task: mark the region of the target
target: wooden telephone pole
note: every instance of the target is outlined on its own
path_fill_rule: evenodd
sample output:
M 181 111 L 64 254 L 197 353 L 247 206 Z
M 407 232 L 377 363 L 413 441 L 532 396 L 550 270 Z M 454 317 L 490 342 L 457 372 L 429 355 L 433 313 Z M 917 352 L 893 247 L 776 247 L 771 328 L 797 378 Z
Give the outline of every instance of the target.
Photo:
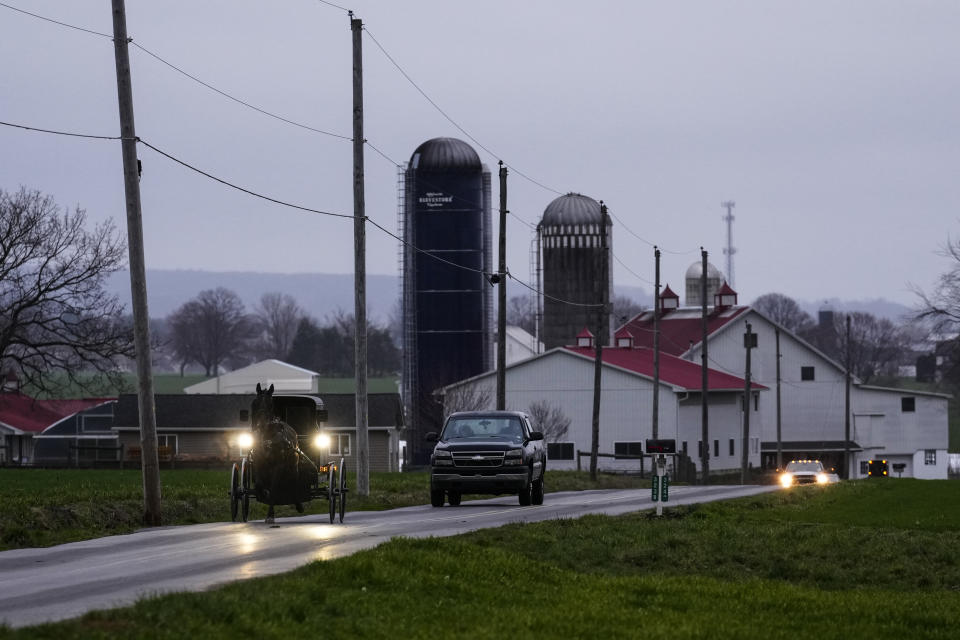
M 653 379 L 652 416 L 652 439 L 659 439 L 658 427 L 659 417 L 659 363 L 660 341 L 659 321 L 660 311 L 660 262 L 661 252 L 655 245 L 655 288 L 654 311 L 654 330 Z
M 505 405 L 506 325 L 506 235 L 507 193 L 507 169 L 500 160 L 499 174 L 500 194 L 499 227 L 499 254 L 497 279 L 498 289 L 498 329 L 497 352 L 497 389 L 496 406 L 497 410 L 505 410 Z
M 702 422 L 701 445 L 701 452 L 702 484 L 709 485 L 709 457 L 708 400 L 709 396 L 708 381 L 708 340 L 707 282 L 708 254 L 701 246 L 701 253 L 702 269 L 700 286 L 701 290 L 701 364 L 702 383 L 701 398 L 701 418 Z
M 143 523 L 147 526 L 159 526 L 161 522 L 161 493 L 157 444 L 155 400 L 154 401 L 142 223 L 142 216 L 132 90 L 124 0 L 112 0 L 113 27 L 124 180 L 127 220 L 127 229 L 138 384 L 139 414 L 144 502 Z
M 608 279 L 609 269 L 607 258 L 606 228 L 607 222 L 607 207 L 601 200 L 600 251 L 597 256 L 598 265 L 601 271 L 599 281 L 601 289 L 598 296 L 600 303 L 597 315 L 597 322 L 594 340 L 595 353 L 594 372 L 594 390 L 592 420 L 591 454 L 590 471 L 591 481 L 597 481 L 597 464 L 599 448 L 599 420 L 601 404 L 602 348 L 603 336 L 605 332 L 605 327 L 608 323 L 607 314 L 609 283 Z
M 744 347 L 746 352 L 745 361 L 745 381 L 743 401 L 744 412 L 743 423 L 742 446 L 741 484 L 746 484 L 748 477 L 749 451 L 750 414 L 752 401 L 751 378 L 751 351 L 756 345 L 756 335 L 752 331 L 751 323 L 746 323 L 746 332 L 744 335 Z
M 353 17 L 350 11 L 353 52 L 353 119 L 354 181 L 355 325 L 355 403 L 357 446 L 357 491 L 360 496 L 369 496 L 369 448 L 368 425 L 366 302 L 365 251 L 364 137 L 363 130 L 362 55 L 362 21 Z

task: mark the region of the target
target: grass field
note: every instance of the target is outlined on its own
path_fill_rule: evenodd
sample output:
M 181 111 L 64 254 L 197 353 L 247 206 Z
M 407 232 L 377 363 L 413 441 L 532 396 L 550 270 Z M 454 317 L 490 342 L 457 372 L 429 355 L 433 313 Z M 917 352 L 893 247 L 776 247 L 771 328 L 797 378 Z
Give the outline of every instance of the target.
M 598 516 L 503 527 L 444 539 L 397 540 L 347 558 L 312 564 L 285 575 L 238 583 L 204 594 L 176 594 L 142 601 L 132 608 L 92 613 L 78 620 L 0 633 L 0 638 L 185 637 L 228 637 L 489 638 L 495 637 L 780 639 L 957 638 L 960 624 L 960 487 L 956 481 L 881 480 L 802 488 L 722 503 L 668 509 L 669 517 L 657 519 L 643 513 L 614 517 Z
M 0 469 L 0 550 L 25 547 L 47 546 L 59 543 L 129 532 L 140 528 L 142 515 L 142 483 L 140 470 L 78 470 Z M 162 470 L 163 524 L 188 524 L 229 520 L 229 471 Z M 413 473 L 373 473 L 370 480 L 371 496 L 364 498 L 348 493 L 347 510 L 376 510 L 429 503 L 428 478 L 426 472 Z M 597 483 L 591 483 L 587 473 L 554 471 L 549 473 L 547 491 L 650 486 L 645 482 L 632 477 L 601 475 Z M 306 513 L 326 513 L 327 505 L 320 500 L 306 504 Z M 266 506 L 251 501 L 251 519 L 264 519 Z M 297 515 L 292 507 L 277 507 L 277 516 Z M 350 477 L 350 486 L 355 486 L 354 478 Z

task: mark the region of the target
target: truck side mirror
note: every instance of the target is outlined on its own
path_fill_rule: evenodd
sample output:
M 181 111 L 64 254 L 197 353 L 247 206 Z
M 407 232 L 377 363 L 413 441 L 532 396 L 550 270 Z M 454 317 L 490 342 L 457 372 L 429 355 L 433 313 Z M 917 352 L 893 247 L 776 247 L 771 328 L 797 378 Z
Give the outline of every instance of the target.
M 529 439 L 533 441 L 534 440 L 543 440 L 544 436 L 542 432 L 540 431 L 532 431 L 531 430 Z
M 425 441 L 430 442 L 435 442 L 438 440 L 438 436 L 437 432 L 432 431 L 425 434 L 424 439 Z

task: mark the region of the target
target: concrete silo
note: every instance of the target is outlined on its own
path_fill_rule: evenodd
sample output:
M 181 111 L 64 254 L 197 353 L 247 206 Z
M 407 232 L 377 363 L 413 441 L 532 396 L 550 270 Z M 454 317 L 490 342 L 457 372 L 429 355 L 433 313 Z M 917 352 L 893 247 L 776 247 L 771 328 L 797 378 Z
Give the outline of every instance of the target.
M 491 194 L 490 174 L 471 145 L 455 138 L 435 138 L 422 143 L 413 153 L 409 164 L 402 174 L 399 219 L 404 244 L 401 249 L 403 338 L 403 393 L 413 465 L 428 464 L 431 447 L 423 441 L 424 434 L 441 426 L 441 408 L 431 394 L 441 386 L 490 370 L 492 363 L 493 289 L 482 274 L 496 270 L 492 260 Z
M 599 202 L 581 194 L 569 193 L 553 200 L 546 208 L 537 229 L 542 259 L 541 271 L 543 299 L 542 329 L 540 335 L 546 349 L 573 344 L 576 335 L 586 326 L 595 333 L 598 309 L 594 306 L 602 301 L 602 292 L 606 287 L 606 301 L 612 300 L 612 276 L 610 254 L 612 250 L 612 225 L 609 215 L 603 211 Z M 602 344 L 610 344 L 609 326 L 602 337 Z M 601 236 L 606 236 L 607 257 L 603 254 Z
M 702 262 L 698 260 L 690 265 L 685 276 L 685 306 L 692 306 L 697 307 L 701 306 L 701 284 Z M 714 297 L 725 280 L 722 273 L 713 264 L 707 262 L 707 306 L 712 306 Z

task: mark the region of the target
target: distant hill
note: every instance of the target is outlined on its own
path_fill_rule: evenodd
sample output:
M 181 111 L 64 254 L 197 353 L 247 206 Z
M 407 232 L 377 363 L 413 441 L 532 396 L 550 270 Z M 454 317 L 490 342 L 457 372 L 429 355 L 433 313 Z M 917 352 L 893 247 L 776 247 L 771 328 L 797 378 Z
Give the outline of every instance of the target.
M 320 321 L 339 310 L 349 313 L 354 311 L 354 279 L 352 274 L 279 274 L 255 272 L 221 272 L 197 270 L 147 270 L 147 280 L 149 313 L 152 318 L 164 318 L 181 305 L 204 290 L 223 287 L 233 291 L 241 298 L 248 312 L 252 312 L 263 293 L 278 292 L 291 295 L 306 312 Z M 398 278 L 394 276 L 367 274 L 367 316 L 373 322 L 384 325 L 398 298 Z M 107 282 L 107 290 L 116 294 L 129 310 L 131 306 L 129 272 L 124 270 L 111 275 Z
M 818 311 L 826 305 L 830 305 L 835 312 L 864 312 L 869 313 L 876 317 L 888 319 L 895 323 L 902 323 L 912 312 L 911 308 L 902 304 L 883 299 L 853 300 L 841 300 L 837 298 L 833 298 L 815 302 L 803 300 L 796 300 L 797 304 L 816 321 L 818 317 Z

